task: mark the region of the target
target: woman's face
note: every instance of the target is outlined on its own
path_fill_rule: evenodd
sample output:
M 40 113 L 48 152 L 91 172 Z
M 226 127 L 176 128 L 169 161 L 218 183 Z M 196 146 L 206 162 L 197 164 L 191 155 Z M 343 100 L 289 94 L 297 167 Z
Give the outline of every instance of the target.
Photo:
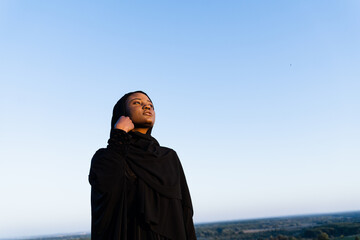
M 155 122 L 155 114 L 154 107 L 152 103 L 148 97 L 145 94 L 141 93 L 134 93 L 129 96 L 126 102 L 127 110 L 128 113 L 130 118 L 135 126 L 135 127 L 140 128 L 148 128 L 153 127 L 153 126 Z

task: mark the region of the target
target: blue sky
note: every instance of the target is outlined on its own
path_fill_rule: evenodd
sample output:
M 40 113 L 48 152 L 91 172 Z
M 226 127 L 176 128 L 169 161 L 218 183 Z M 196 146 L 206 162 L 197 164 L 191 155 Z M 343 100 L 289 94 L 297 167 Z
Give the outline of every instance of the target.
M 360 210 L 359 172 L 360 166 L 360 94 L 360 28 L 360 1 L 307 0 L 303 1 L 138 1 L 29 1 L 1 0 L 0 5 L 0 108 L 1 112 L 0 187 L 3 193 L 0 202 L 0 238 L 71 232 L 90 231 L 90 188 L 87 178 L 91 157 L 98 148 L 106 146 L 109 133 L 112 107 L 123 94 L 135 90 L 142 90 L 148 93 L 155 104 L 157 116 L 153 134 L 162 145 L 175 149 L 183 162 L 195 209 L 195 223 L 301 214 Z

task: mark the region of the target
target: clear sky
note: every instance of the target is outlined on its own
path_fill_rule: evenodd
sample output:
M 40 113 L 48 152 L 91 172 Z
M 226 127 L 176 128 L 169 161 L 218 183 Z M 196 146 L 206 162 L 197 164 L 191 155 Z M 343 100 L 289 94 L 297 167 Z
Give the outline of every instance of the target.
M 360 66 L 360 0 L 245 1 L 237 0 L 219 1 L 94 1 L 36 0 L 30 1 L 0 0 L 0 109 L 1 113 L 0 136 L 0 238 L 45 234 L 90 231 L 90 186 L 87 180 L 91 157 L 97 149 L 105 146 L 109 135 L 112 107 L 123 94 L 135 90 L 142 90 L 148 93 L 154 102 L 157 116 L 153 134 L 161 144 L 176 150 L 183 164 L 192 196 L 196 223 L 300 214 L 360 210 Z

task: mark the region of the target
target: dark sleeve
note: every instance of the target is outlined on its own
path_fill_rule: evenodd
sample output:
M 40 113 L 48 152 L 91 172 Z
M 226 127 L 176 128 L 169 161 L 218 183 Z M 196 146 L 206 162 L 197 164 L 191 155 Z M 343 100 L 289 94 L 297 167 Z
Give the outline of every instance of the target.
M 128 137 L 127 133 L 121 130 L 113 130 L 111 133 L 107 148 L 101 149 L 96 152 L 92 158 L 89 176 L 89 181 L 91 185 L 91 211 L 92 215 L 91 236 L 92 240 L 103 240 L 124 239 L 125 230 L 126 218 L 126 193 L 125 188 L 126 184 L 125 177 L 125 163 L 126 149 L 128 142 Z
M 183 213 L 185 229 L 186 230 L 187 240 L 197 240 L 193 221 L 193 208 L 191 198 L 186 179 L 183 169 L 180 162 L 180 179 L 181 185 L 182 201 Z
M 114 187 L 114 183 L 118 182 L 119 179 L 123 178 L 124 172 L 124 158 L 126 154 L 126 150 L 129 140 L 129 135 L 124 131 L 116 129 L 111 131 L 110 137 L 107 148 L 98 150 L 94 155 L 91 161 L 91 164 L 89 176 L 89 181 L 91 186 L 103 192 L 110 191 Z

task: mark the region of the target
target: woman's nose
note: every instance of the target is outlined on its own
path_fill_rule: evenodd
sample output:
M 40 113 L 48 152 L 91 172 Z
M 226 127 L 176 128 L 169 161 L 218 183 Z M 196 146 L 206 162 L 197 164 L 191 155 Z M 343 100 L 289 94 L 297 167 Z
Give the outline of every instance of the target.
M 143 109 L 147 109 L 150 110 L 151 109 L 150 104 L 144 104 L 143 107 Z

